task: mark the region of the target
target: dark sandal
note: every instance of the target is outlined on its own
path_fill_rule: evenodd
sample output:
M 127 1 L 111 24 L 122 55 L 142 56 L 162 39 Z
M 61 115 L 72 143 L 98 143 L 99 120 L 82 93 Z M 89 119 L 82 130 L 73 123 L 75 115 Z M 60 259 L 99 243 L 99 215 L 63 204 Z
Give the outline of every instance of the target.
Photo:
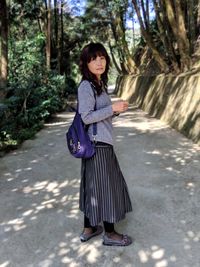
M 130 246 L 128 245 L 132 244 L 132 240 L 131 237 L 130 237 L 126 235 L 122 235 L 122 239 L 121 240 L 117 240 L 110 238 L 105 234 L 103 237 L 103 245 L 110 246 Z
M 103 231 L 103 227 L 99 225 L 98 227 L 97 225 L 97 229 L 94 233 L 88 234 L 82 233 L 80 236 L 80 240 L 81 242 L 85 242 L 96 236 L 101 234 Z

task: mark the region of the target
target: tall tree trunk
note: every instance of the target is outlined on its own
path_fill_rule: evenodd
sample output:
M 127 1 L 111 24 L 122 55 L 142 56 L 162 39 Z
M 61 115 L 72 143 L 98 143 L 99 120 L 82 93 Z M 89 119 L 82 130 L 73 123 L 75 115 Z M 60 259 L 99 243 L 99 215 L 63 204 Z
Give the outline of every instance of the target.
M 47 11 L 47 17 L 46 34 L 46 63 L 47 69 L 49 69 L 50 71 L 51 65 L 51 0 L 48 0 Z
M 194 51 L 196 55 L 199 55 L 200 57 L 200 0 L 197 0 L 196 6 L 197 10 L 196 23 L 196 38 L 195 51 Z
M 63 0 L 61 0 L 60 3 L 59 8 L 59 12 L 60 16 L 58 26 L 58 71 L 61 75 L 62 70 L 62 66 L 63 50 L 63 7 L 64 3 Z
M 135 41 L 136 37 L 135 30 L 134 22 L 135 24 L 134 15 L 134 8 L 132 4 L 131 8 L 132 7 L 131 15 L 132 19 L 132 36 L 133 44 L 132 55 L 134 51 L 136 46 L 136 39 Z
M 149 6 L 149 0 L 146 0 L 146 15 L 148 23 L 149 26 L 150 23 L 150 19 Z
M 63 59 L 63 55 L 64 39 L 64 31 L 63 18 L 64 2 L 64 0 L 61 0 L 61 47 L 60 45 L 61 51 L 61 59 Z M 61 73 L 63 73 L 62 69 L 63 67 L 63 60 L 61 60 Z M 69 54 L 70 56 L 70 53 Z
M 165 2 L 168 19 L 171 26 L 172 31 L 177 41 L 177 43 L 180 55 L 181 69 L 183 71 L 189 69 L 190 65 L 189 46 L 189 42 L 186 34 L 186 30 L 185 26 L 183 13 L 181 7 L 180 0 L 176 0 L 174 3 L 174 7 L 170 0 L 164 0 Z
M 145 26 L 148 31 L 149 29 L 149 8 L 148 10 L 149 5 L 148 0 L 146 0 L 146 11 L 145 8 L 144 2 L 145 1 L 141 0 L 141 4 L 143 16 Z
M 113 50 L 112 46 L 109 40 L 109 47 L 112 59 L 113 62 L 118 73 L 119 74 L 121 74 L 122 71 L 119 66 L 116 60 Z
M 117 15 L 112 19 L 113 27 L 115 30 L 115 41 L 116 39 L 118 49 L 119 49 L 123 59 L 123 63 L 125 66 L 126 71 L 129 73 L 135 73 L 137 72 L 137 68 L 134 61 L 131 56 L 125 36 L 125 31 L 123 23 L 123 15 L 122 13 Z
M 174 49 L 172 43 L 172 39 L 169 38 L 169 30 L 167 18 L 165 15 L 164 7 L 160 1 L 159 5 L 158 7 L 158 2 L 155 0 L 153 0 L 154 7 L 156 15 L 156 19 L 158 27 L 160 38 L 163 44 L 165 51 L 165 52 L 169 59 L 172 64 L 173 68 L 177 74 L 180 71 L 179 68 L 176 57 Z
M 181 57 L 182 70 L 186 70 L 190 68 L 191 64 L 190 52 L 190 48 L 189 41 L 187 36 L 185 24 L 184 17 L 181 7 L 181 3 L 180 0 L 176 0 L 175 2 L 175 6 L 178 25 L 179 41 L 178 40 L 180 50 L 182 54 Z
M 117 50 L 118 54 L 119 61 L 122 72 L 122 73 L 126 74 L 128 73 L 124 64 L 124 60 L 125 62 L 124 57 L 122 52 L 121 54 L 121 48 L 118 44 L 118 36 L 116 30 L 115 24 L 113 20 L 114 20 L 111 13 L 109 13 L 111 22 L 110 25 L 112 32 L 115 42 L 115 46 Z
M 134 6 L 139 22 L 141 31 L 141 33 L 146 41 L 148 46 L 149 46 L 153 54 L 155 59 L 159 65 L 161 69 L 161 71 L 166 72 L 168 71 L 168 66 L 165 61 L 165 60 L 162 55 L 157 49 L 154 44 L 153 39 L 152 41 L 151 35 L 145 27 L 143 21 L 140 10 L 138 6 L 138 4 L 136 0 L 132 0 L 132 2 Z
M 135 73 L 137 72 L 137 68 L 129 50 L 127 42 L 125 36 L 124 15 L 124 11 L 123 7 L 121 7 L 117 10 L 111 10 L 111 6 L 109 6 L 109 0 L 104 0 L 104 5 L 105 9 L 108 8 L 108 14 L 110 18 L 111 23 L 110 24 L 113 35 L 116 45 L 117 50 L 119 55 L 120 66 L 123 73 Z
M 4 99 L 6 95 L 6 90 L 8 71 L 8 12 L 7 7 L 6 0 L 1 0 L 0 3 L 0 12 L 1 30 L 1 48 L 0 67 L 0 99 Z
M 194 47 L 196 36 L 195 22 L 195 18 L 194 14 L 196 13 L 195 10 L 194 2 L 195 1 L 191 0 L 186 1 L 188 2 L 188 11 L 187 15 L 188 19 L 188 26 L 189 32 L 188 30 L 189 35 L 190 45 L 190 53 L 191 55 L 194 51 Z
M 58 41 L 58 11 L 57 0 L 54 0 L 54 27 L 55 41 L 55 45 L 57 49 Z
M 200 0 L 199 0 L 197 6 L 197 27 L 198 31 L 197 35 L 200 35 Z
M 42 28 L 41 23 L 39 17 L 37 17 L 38 27 L 40 32 L 42 33 Z

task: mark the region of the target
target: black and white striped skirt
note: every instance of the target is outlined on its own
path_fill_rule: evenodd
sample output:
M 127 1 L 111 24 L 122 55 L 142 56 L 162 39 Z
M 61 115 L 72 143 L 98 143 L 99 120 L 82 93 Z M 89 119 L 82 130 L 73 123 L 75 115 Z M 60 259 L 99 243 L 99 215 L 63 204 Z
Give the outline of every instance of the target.
M 125 218 L 125 213 L 132 211 L 132 207 L 128 191 L 127 186 L 122 173 L 120 169 L 119 164 L 114 151 L 113 146 L 104 143 L 96 144 L 96 153 L 92 158 L 88 159 L 82 159 L 81 173 L 80 196 L 80 209 L 89 219 L 92 226 L 96 225 L 103 221 L 115 223 Z

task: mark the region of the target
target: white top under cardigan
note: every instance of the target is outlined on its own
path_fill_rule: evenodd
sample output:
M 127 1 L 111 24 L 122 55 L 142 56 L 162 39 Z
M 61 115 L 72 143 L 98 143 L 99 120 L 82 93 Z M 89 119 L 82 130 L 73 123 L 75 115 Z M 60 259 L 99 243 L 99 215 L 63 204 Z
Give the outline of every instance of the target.
M 83 121 L 86 125 L 91 124 L 89 127 L 88 132 L 90 138 L 93 142 L 93 128 L 92 123 L 97 122 L 97 132 L 96 141 L 104 142 L 113 145 L 113 131 L 112 120 L 113 114 L 112 103 L 110 97 L 107 93 L 103 91 L 99 97 L 96 93 L 96 109 L 94 112 L 95 100 L 93 90 L 91 85 L 89 81 L 85 80 L 83 80 L 80 84 L 78 88 L 79 111 L 80 114 Z

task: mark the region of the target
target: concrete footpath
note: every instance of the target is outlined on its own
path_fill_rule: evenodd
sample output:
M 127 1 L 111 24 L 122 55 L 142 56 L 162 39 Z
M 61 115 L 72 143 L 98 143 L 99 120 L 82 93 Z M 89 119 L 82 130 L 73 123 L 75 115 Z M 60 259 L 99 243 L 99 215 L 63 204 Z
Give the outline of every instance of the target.
M 134 243 L 128 247 L 107 247 L 102 245 L 102 241 L 100 236 L 85 243 L 80 243 L 79 235 L 82 230 L 83 216 L 79 209 L 80 160 L 72 158 L 68 152 L 65 141 L 65 133 L 74 114 L 65 112 L 57 115 L 56 119 L 39 132 L 34 140 L 28 140 L 17 150 L 8 154 L 0 159 L 0 267 L 84 267 L 88 266 L 101 267 L 200 267 L 200 147 L 196 145 L 160 121 L 150 117 L 142 111 L 130 106 L 129 110 L 114 120 L 115 142 L 115 150 L 122 170 L 128 186 L 134 210 L 126 216 L 125 220 L 117 224 L 116 229 L 133 237 Z

